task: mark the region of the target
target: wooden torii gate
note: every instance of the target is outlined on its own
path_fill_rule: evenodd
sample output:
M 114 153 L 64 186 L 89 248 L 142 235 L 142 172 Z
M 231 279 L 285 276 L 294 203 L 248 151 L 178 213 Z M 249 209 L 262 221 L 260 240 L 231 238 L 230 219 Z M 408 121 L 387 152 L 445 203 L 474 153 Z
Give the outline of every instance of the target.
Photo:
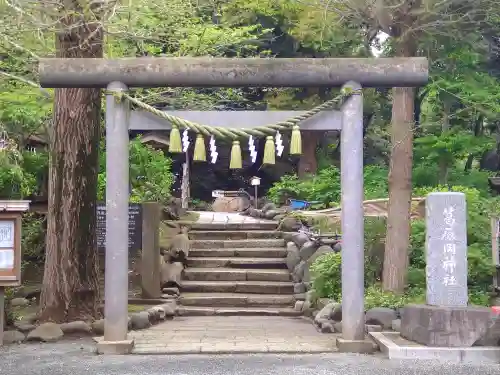
M 104 341 L 99 345 L 101 352 L 130 353 L 133 347 L 133 341 L 127 339 L 128 267 L 128 225 L 129 183 L 128 152 L 130 111 L 128 101 L 116 101 L 113 92 L 125 92 L 131 87 L 344 87 L 357 94 L 352 95 L 342 104 L 341 116 L 326 113 L 318 115 L 330 118 L 324 127 L 302 124 L 300 128 L 308 130 L 329 130 L 341 127 L 341 174 L 342 234 L 343 238 L 342 257 L 342 286 L 343 340 L 354 342 L 364 340 L 364 274 L 363 173 L 363 98 L 359 91 L 363 87 L 409 87 L 425 85 L 428 80 L 428 63 L 426 58 L 335 58 L 313 59 L 209 58 L 166 58 L 143 57 L 115 59 L 71 59 L 51 58 L 39 60 L 40 86 L 47 88 L 107 88 L 106 109 L 106 140 L 107 156 L 106 207 L 107 211 L 106 228 L 107 233 L 105 275 L 105 326 Z M 220 127 L 231 127 L 232 123 L 219 123 Z M 241 127 L 246 125 L 239 121 Z

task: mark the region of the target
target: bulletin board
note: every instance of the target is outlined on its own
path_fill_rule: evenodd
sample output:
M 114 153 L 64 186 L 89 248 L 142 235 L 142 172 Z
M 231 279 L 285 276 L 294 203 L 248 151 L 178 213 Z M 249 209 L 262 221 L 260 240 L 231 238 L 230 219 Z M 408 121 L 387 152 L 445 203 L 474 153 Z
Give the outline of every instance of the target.
M 21 218 L 19 214 L 4 213 L 0 213 L 0 286 L 15 286 L 20 284 L 21 280 Z

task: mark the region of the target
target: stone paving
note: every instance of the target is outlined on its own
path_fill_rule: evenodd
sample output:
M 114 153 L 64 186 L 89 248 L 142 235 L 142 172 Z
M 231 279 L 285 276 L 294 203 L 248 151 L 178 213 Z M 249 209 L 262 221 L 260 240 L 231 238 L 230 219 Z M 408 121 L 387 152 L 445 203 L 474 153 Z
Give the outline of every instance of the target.
M 135 340 L 134 354 L 187 354 L 204 353 L 208 354 L 241 353 L 330 353 L 336 351 L 335 341 L 337 336 L 333 334 L 323 334 L 317 331 L 311 322 L 302 317 L 245 316 L 204 316 L 200 317 L 177 317 L 173 320 L 165 322 L 142 331 L 133 331 L 128 335 Z
M 8 375 L 90 375 L 133 375 L 137 374 L 158 375 L 178 374 L 183 375 L 345 375 L 499 375 L 500 365 L 440 363 L 436 361 L 400 360 L 388 360 L 380 354 L 370 355 L 360 355 L 345 353 L 301 354 L 242 354 L 222 355 L 218 354 L 174 355 L 113 355 L 99 356 L 94 354 L 95 345 L 86 339 L 76 341 L 66 341 L 55 343 L 30 343 L 0 347 L 0 373 Z

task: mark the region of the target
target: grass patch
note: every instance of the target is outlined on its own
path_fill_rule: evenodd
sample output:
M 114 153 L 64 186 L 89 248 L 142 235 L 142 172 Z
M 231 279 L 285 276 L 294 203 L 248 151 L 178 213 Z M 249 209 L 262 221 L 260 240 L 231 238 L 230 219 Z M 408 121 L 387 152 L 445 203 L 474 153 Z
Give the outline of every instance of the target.
M 141 305 L 129 304 L 128 307 L 128 312 L 131 313 L 135 313 L 143 311 L 148 309 L 150 306 L 145 305 Z

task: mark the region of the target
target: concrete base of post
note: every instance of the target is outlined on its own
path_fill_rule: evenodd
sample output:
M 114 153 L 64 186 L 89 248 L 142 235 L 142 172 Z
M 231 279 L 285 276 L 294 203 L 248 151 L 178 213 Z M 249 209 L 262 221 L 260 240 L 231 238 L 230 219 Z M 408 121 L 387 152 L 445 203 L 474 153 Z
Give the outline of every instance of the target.
M 125 340 L 121 341 L 101 341 L 97 343 L 97 354 L 114 355 L 120 355 L 131 354 L 134 346 L 134 340 Z
M 346 340 L 348 339 L 337 338 L 336 343 L 337 348 L 339 352 L 350 353 L 371 354 L 378 351 L 378 346 L 373 341 L 369 339 L 361 340 Z

